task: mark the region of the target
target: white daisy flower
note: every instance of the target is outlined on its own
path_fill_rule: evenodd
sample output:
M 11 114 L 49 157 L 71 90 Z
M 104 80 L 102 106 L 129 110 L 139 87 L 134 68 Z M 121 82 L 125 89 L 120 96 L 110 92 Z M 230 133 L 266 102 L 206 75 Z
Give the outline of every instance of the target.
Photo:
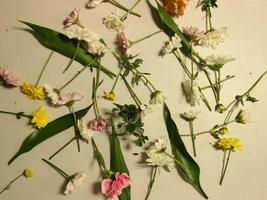
M 123 22 L 119 16 L 114 13 L 110 13 L 109 15 L 103 18 L 103 23 L 109 31 L 110 30 L 118 32 L 122 32 L 124 30 L 124 26 Z
M 223 28 L 215 29 L 213 30 L 208 32 L 199 40 L 199 44 L 202 46 L 207 47 L 212 47 L 213 49 L 217 47 L 220 43 L 223 43 L 226 36 L 227 36 L 226 31 L 227 31 L 227 27 L 221 27 Z
M 76 191 L 85 180 L 87 175 L 87 173 L 83 171 L 81 172 L 79 172 L 70 177 L 70 178 L 69 182 L 68 182 L 64 192 L 65 195 L 67 195 L 71 194 Z

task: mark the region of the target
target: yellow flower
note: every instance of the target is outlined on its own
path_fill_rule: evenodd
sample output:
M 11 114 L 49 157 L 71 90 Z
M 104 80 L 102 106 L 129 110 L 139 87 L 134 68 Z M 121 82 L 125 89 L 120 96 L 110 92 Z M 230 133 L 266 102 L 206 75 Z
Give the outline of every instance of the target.
M 222 138 L 224 139 L 220 139 L 215 143 L 215 147 L 218 149 L 227 150 L 241 150 L 243 146 L 241 143 L 239 138 Z
M 31 169 L 25 169 L 23 173 L 23 174 L 26 178 L 30 178 L 36 175 L 34 171 Z
M 31 121 L 31 123 L 35 124 L 36 127 L 40 129 L 45 127 L 48 123 L 48 113 L 44 106 L 41 107 L 36 111 L 32 113 L 32 117 L 33 117 Z
M 115 101 L 116 100 L 116 96 L 114 92 L 107 92 L 109 93 L 104 92 L 103 98 L 110 101 Z
M 36 100 L 40 100 L 44 98 L 45 97 L 44 88 L 41 86 L 36 86 L 30 83 L 24 82 L 22 86 L 21 87 L 21 92 L 28 96 L 31 99 Z
M 183 16 L 184 14 L 184 10 L 185 10 L 188 3 L 188 0 L 164 0 L 163 3 L 163 5 L 164 9 L 174 15 L 179 16 Z

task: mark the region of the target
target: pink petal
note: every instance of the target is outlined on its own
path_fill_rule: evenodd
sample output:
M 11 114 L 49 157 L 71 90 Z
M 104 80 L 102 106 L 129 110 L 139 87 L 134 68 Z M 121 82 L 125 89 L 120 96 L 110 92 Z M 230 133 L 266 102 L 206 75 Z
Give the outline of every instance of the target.
M 104 179 L 101 184 L 101 190 L 103 194 L 107 194 L 108 192 L 109 191 L 110 191 L 113 181 L 110 179 Z

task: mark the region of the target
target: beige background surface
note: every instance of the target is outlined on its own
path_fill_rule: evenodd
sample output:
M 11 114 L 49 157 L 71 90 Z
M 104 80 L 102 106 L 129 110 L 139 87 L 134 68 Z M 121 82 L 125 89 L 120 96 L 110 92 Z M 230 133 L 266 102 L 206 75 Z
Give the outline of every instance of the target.
M 54 159 L 54 163 L 71 173 L 88 168 L 88 182 L 79 189 L 75 194 L 68 196 L 60 195 L 60 189 L 64 182 L 61 176 L 42 162 L 40 158 L 47 158 L 71 137 L 73 133 L 70 129 L 39 146 L 29 153 L 18 158 L 11 166 L 7 166 L 7 160 L 16 152 L 24 138 L 31 132 L 32 128 L 25 119 L 17 120 L 12 116 L 0 115 L 0 189 L 27 166 L 36 170 L 38 175 L 30 180 L 18 180 L 11 189 L 0 196 L 1 200 L 27 199 L 52 200 L 62 200 L 103 199 L 103 196 L 94 191 L 96 182 L 100 181 L 98 165 L 92 158 L 92 149 L 90 145 L 82 144 L 82 151 L 78 154 L 74 143 Z M 255 104 L 247 104 L 246 108 L 250 110 L 253 117 L 252 122 L 246 125 L 240 125 L 236 124 L 231 126 L 231 137 L 241 137 L 245 149 L 232 155 L 223 186 L 218 185 L 222 159 L 222 152 L 215 151 L 212 146 L 214 140 L 208 135 L 197 138 L 198 157 L 196 159 L 201 168 L 201 179 L 202 185 L 211 200 L 232 200 L 237 199 L 248 200 L 252 199 L 259 200 L 267 199 L 267 163 L 266 159 L 267 145 L 266 123 L 267 103 L 267 93 L 266 88 L 267 80 L 263 80 L 253 93 L 260 101 Z M 50 51 L 42 46 L 30 33 L 24 30 L 25 26 L 16 20 L 25 20 L 58 30 L 62 28 L 62 21 L 71 10 L 75 7 L 81 8 L 81 19 L 86 26 L 101 35 L 111 47 L 116 34 L 106 30 L 101 21 L 102 17 L 115 10 L 110 4 L 106 3 L 92 10 L 88 10 L 84 8 L 86 0 L 50 0 L 42 1 L 26 0 L 22 1 L 12 0 L 2 0 L 0 10 L 0 65 L 9 67 L 16 73 L 21 81 L 35 82 L 39 72 Z M 237 60 L 225 66 L 223 71 L 225 75 L 235 74 L 236 78 L 224 84 L 222 100 L 225 104 L 229 103 L 235 95 L 243 93 L 267 68 L 266 64 L 267 45 L 267 31 L 266 20 L 267 2 L 263 0 L 228 1 L 219 1 L 219 7 L 214 14 L 214 21 L 215 27 L 228 26 L 228 36 L 224 44 L 215 50 L 215 53 L 231 54 Z M 158 56 L 159 51 L 168 37 L 164 34 L 160 34 L 148 40 L 133 47 L 132 52 L 140 53 L 140 57 L 144 59 L 143 71 L 152 73 L 151 79 L 157 87 L 167 94 L 169 107 L 181 133 L 188 133 L 188 124 L 178 117 L 187 106 L 181 93 L 180 83 L 186 79 L 181 68 L 175 58 L 171 54 L 163 58 Z M 157 176 L 150 200 L 169 200 L 180 199 L 201 200 L 201 196 L 189 185 L 183 182 L 174 169 L 171 173 L 163 171 Z M 131 153 L 141 153 L 141 149 L 124 141 L 122 144 L 125 149 L 125 156 L 132 176 L 132 199 L 137 200 L 144 199 L 149 179 L 150 168 L 140 164 L 140 157 Z M 159 29 L 152 20 L 150 10 L 144 0 L 136 10 L 142 14 L 142 19 L 130 16 L 126 23 L 126 32 L 130 39 L 136 39 Z M 0 110 L 23 111 L 30 113 L 45 102 L 29 100 L 16 89 L 9 90 L 1 87 L 0 92 L 1 103 Z M 52 59 L 40 83 L 49 83 L 55 86 L 60 86 L 77 71 L 80 67 L 76 62 L 66 74 L 61 74 L 68 60 L 57 53 Z M 77 89 L 87 97 L 80 103 L 76 105 L 76 110 L 85 106 L 90 102 L 91 74 L 87 71 L 65 91 L 71 91 Z M 162 118 L 162 112 L 159 108 L 148 119 L 146 125 L 146 133 L 153 139 L 166 134 Z M 182 26 L 196 25 L 204 28 L 204 21 L 203 14 L 194 8 L 197 2 L 192 0 L 186 12 L 185 16 L 177 21 Z M 219 123 L 224 117 L 217 114 L 208 112 L 203 105 L 198 108 L 202 112 L 195 124 L 196 130 L 200 131 L 208 129 L 214 124 Z M 99 133 L 95 138 L 108 164 L 109 158 L 109 146 L 107 136 Z M 128 93 L 122 83 L 118 85 L 116 92 L 119 96 L 118 104 L 130 103 Z M 49 108 L 52 120 L 68 112 L 66 108 Z M 117 72 L 116 61 L 109 53 L 104 59 L 103 63 Z M 149 97 L 144 95 L 144 87 L 139 87 L 135 89 L 145 103 Z M 106 79 L 99 91 L 108 90 L 111 86 L 110 79 Z M 100 99 L 101 107 L 110 108 L 112 104 Z M 191 144 L 189 138 L 183 139 L 191 153 Z M 123 2 L 129 7 L 134 0 Z M 87 119 L 93 118 L 92 111 Z M 118 8 L 116 13 L 122 13 Z M 207 55 L 207 51 L 201 53 Z

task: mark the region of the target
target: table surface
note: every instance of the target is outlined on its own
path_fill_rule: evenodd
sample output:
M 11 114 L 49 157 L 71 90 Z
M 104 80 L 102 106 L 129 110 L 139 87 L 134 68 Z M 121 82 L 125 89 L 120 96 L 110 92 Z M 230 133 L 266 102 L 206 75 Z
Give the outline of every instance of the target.
M 78 153 L 74 142 L 52 161 L 70 174 L 81 170 L 88 170 L 88 181 L 74 194 L 67 196 L 61 195 L 61 188 L 64 183 L 64 179 L 44 163 L 40 159 L 47 158 L 73 136 L 73 130 L 69 129 L 35 148 L 30 152 L 20 157 L 11 165 L 7 165 L 8 160 L 16 152 L 24 138 L 32 132 L 32 128 L 25 119 L 17 120 L 14 116 L 0 115 L 0 158 L 1 188 L 24 169 L 29 167 L 35 169 L 37 176 L 29 180 L 20 180 L 13 184 L 12 188 L 1 195 L 0 200 L 23 199 L 55 200 L 66 199 L 92 199 L 96 200 L 105 198 L 100 194 L 99 187 L 100 178 L 98 166 L 94 160 L 91 145 L 82 144 L 80 153 Z M 251 111 L 252 121 L 246 125 L 232 124 L 230 133 L 232 137 L 240 137 L 244 146 L 243 150 L 233 153 L 229 165 L 223 185 L 218 185 L 223 153 L 213 149 L 214 139 L 207 135 L 197 138 L 196 142 L 198 155 L 195 159 L 201 168 L 201 178 L 202 186 L 212 200 L 240 199 L 247 200 L 251 199 L 262 200 L 267 199 L 267 162 L 266 158 L 267 146 L 267 125 L 266 120 L 267 106 L 267 92 L 266 88 L 267 80 L 264 79 L 252 93 L 261 101 L 254 104 L 249 103 L 244 107 Z M 43 64 L 50 52 L 40 44 L 19 20 L 28 21 L 60 31 L 62 27 L 62 22 L 70 11 L 76 7 L 81 9 L 81 20 L 89 28 L 98 33 L 104 38 L 108 45 L 112 46 L 116 36 L 114 32 L 107 31 L 102 22 L 102 18 L 111 12 L 124 13 L 107 3 L 102 4 L 96 8 L 89 10 L 85 8 L 86 0 L 50 0 L 42 1 L 26 0 L 22 1 L 12 0 L 2 0 L 0 16 L 0 65 L 8 67 L 14 71 L 21 81 L 34 82 Z M 226 104 L 232 100 L 236 95 L 245 92 L 261 74 L 266 70 L 267 36 L 266 16 L 267 2 L 262 0 L 252 1 L 218 1 L 219 7 L 213 14 L 214 26 L 218 28 L 224 26 L 228 26 L 228 35 L 224 43 L 212 53 L 232 55 L 236 60 L 226 65 L 223 71 L 224 75 L 236 75 L 236 77 L 223 85 L 223 92 L 222 101 Z M 143 71 L 151 73 L 150 80 L 168 96 L 167 103 L 171 109 L 172 115 L 178 126 L 180 132 L 185 133 L 189 132 L 188 125 L 178 115 L 188 108 L 182 94 L 180 85 L 186 78 L 182 70 L 174 56 L 170 55 L 163 57 L 157 56 L 160 50 L 168 39 L 167 35 L 162 33 L 133 47 L 131 51 L 144 59 Z M 200 195 L 180 178 L 175 170 L 168 172 L 162 169 L 156 179 L 150 198 L 151 200 L 202 199 Z M 144 199 L 149 180 L 150 168 L 140 163 L 141 159 L 140 154 L 144 150 L 134 145 L 131 138 L 122 141 L 124 155 L 131 173 L 132 183 L 132 200 Z M 142 15 L 141 19 L 130 15 L 125 23 L 127 36 L 131 39 L 137 39 L 158 30 L 157 26 L 152 18 L 151 10 L 146 1 L 142 1 L 135 10 Z M 1 103 L 0 110 L 19 111 L 30 113 L 39 106 L 47 103 L 40 101 L 30 101 L 17 89 L 8 89 L 1 87 L 0 91 Z M 41 80 L 41 84 L 48 83 L 55 86 L 60 86 L 81 68 L 76 62 L 67 73 L 61 74 L 68 60 L 57 53 L 52 59 Z M 162 109 L 158 108 L 150 115 L 145 125 L 145 129 L 151 140 L 166 134 L 162 116 Z M 91 73 L 87 71 L 67 88 L 67 92 L 78 88 L 85 97 L 79 104 L 75 105 L 75 109 L 80 109 L 90 103 Z M 192 0 L 183 17 L 176 19 L 179 26 L 198 26 L 204 29 L 204 18 L 199 9 L 195 9 L 196 0 Z M 199 131 L 206 130 L 223 119 L 223 116 L 207 111 L 203 104 L 197 107 L 201 113 L 195 123 L 195 129 Z M 108 164 L 109 158 L 109 144 L 107 135 L 100 133 L 94 136 Z M 117 86 L 118 103 L 123 104 L 131 102 L 130 96 L 122 83 Z M 103 60 L 103 64 L 114 71 L 118 70 L 116 61 L 112 55 L 108 53 Z M 66 108 L 49 108 L 52 120 L 68 112 Z M 150 97 L 144 93 L 144 87 L 138 87 L 134 90 L 142 97 L 142 101 L 147 102 Z M 99 91 L 109 90 L 113 82 L 102 75 L 105 80 Z M 99 103 L 103 109 L 111 109 L 112 103 L 100 99 Z M 192 152 L 190 138 L 183 138 L 189 152 Z M 208 55 L 211 50 L 201 49 L 202 55 Z M 128 7 L 133 4 L 134 0 L 123 2 Z M 85 118 L 93 119 L 92 112 Z M 208 93 L 208 98 L 212 100 L 212 94 Z M 132 155 L 139 152 L 138 156 Z

